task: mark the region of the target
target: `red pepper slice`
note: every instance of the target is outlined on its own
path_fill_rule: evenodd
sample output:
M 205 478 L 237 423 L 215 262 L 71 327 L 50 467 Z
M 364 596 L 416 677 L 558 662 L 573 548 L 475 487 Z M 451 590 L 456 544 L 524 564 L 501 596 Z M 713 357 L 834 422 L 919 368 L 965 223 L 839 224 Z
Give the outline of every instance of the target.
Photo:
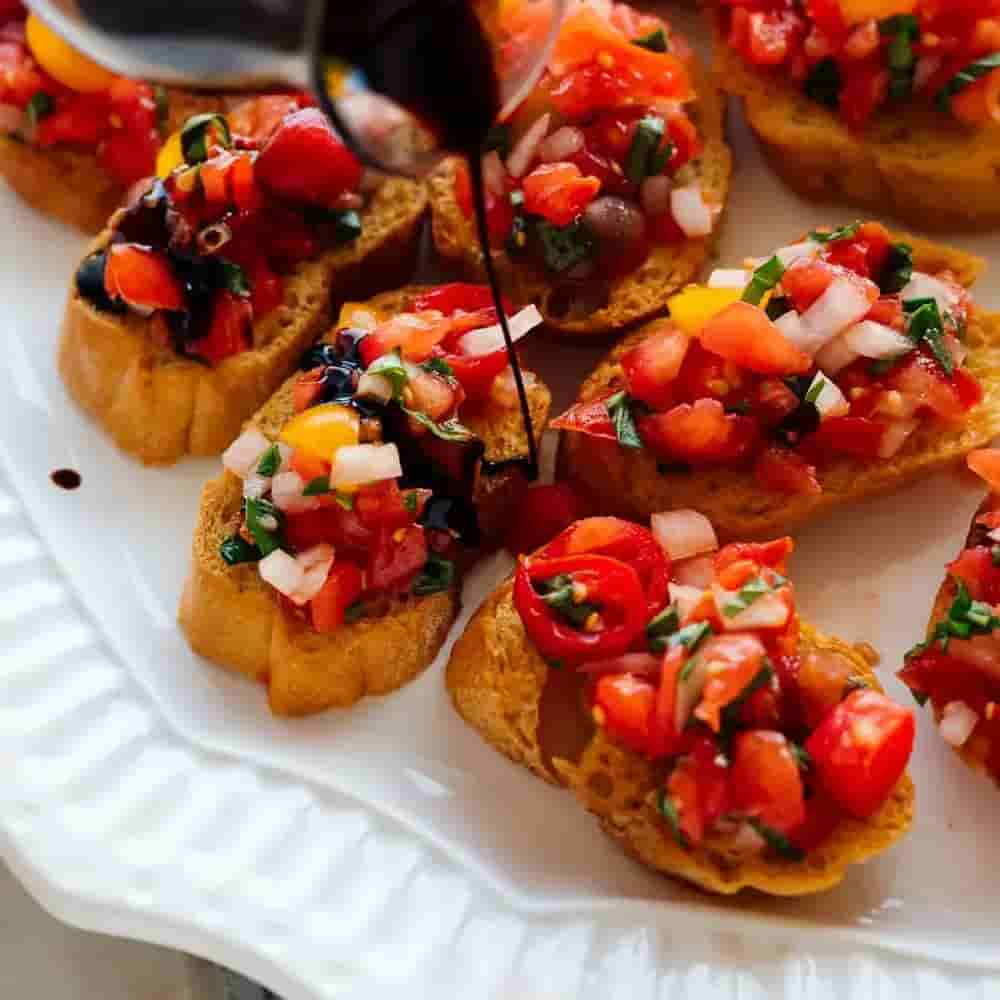
M 516 572 L 513 595 L 515 606 L 530 637 L 541 653 L 548 659 L 576 663 L 589 659 L 611 657 L 625 652 L 642 631 L 648 618 L 641 582 L 635 569 L 616 559 L 592 554 L 579 554 L 549 559 L 534 558 L 520 561 Z M 533 582 L 550 579 L 564 574 L 587 588 L 587 601 L 599 606 L 603 625 L 595 631 L 577 630 L 559 616 L 534 589 Z

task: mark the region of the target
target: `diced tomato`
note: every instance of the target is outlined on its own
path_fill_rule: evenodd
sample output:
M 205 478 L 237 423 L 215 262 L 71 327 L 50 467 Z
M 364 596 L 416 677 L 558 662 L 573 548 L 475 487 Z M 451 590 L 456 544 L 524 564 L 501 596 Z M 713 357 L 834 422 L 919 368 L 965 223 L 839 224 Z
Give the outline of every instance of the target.
M 987 703 L 997 700 L 997 686 L 996 679 L 977 667 L 942 651 L 937 645 L 922 652 L 909 657 L 897 676 L 921 699 L 931 698 L 935 706 L 940 708 L 952 701 L 961 701 L 983 716 Z
M 580 433 L 593 437 L 617 442 L 618 438 L 604 399 L 600 399 L 575 404 L 549 424 L 550 428 Z
M 450 354 L 438 347 L 434 349 L 434 355 L 442 358 L 450 367 L 469 400 L 482 401 L 488 398 L 495 380 L 509 365 L 509 357 L 505 349 L 485 354 L 477 355 Z
M 967 411 L 982 401 L 983 397 L 982 387 L 976 378 L 966 368 L 957 368 L 954 372 L 952 378 L 952 384 L 958 396 L 961 406 Z
M 338 561 L 332 566 L 326 582 L 318 593 L 310 600 L 310 610 L 313 627 L 318 633 L 326 633 L 335 631 L 343 625 L 345 611 L 360 597 L 363 587 L 363 574 L 361 569 L 350 561 Z
M 634 347 L 622 356 L 621 363 L 630 395 L 656 410 L 665 410 L 673 404 L 676 393 L 674 383 L 679 373 L 690 343 L 690 338 L 668 321 L 662 321 Z
M 1000 603 L 1000 567 L 994 565 L 990 548 L 983 544 L 965 549 L 947 568 L 949 575 L 962 580 L 974 600 L 980 600 L 992 604 Z
M 828 288 L 835 276 L 832 266 L 821 260 L 805 258 L 795 262 L 785 270 L 781 282 L 782 289 L 791 300 L 796 310 L 801 313 L 806 311 Z
M 252 307 L 249 300 L 238 296 L 228 291 L 221 291 L 216 294 L 212 309 L 212 315 L 208 335 L 190 344 L 189 351 L 201 357 L 211 364 L 216 364 L 247 349 L 251 345 L 250 333 L 252 321 Z
M 719 732 L 721 724 L 721 714 L 724 708 L 739 698 L 761 670 L 766 654 L 765 646 L 756 636 L 749 634 L 715 636 L 701 649 L 700 654 L 710 665 L 708 679 L 703 690 L 701 701 L 693 713 L 714 732 Z
M 890 79 L 889 71 L 882 66 L 881 55 L 877 54 L 863 62 L 853 61 L 841 90 L 839 107 L 841 115 L 850 129 L 861 130 L 877 108 L 884 104 L 888 95 Z
M 672 152 L 667 167 L 668 172 L 673 173 L 700 155 L 704 147 L 702 140 L 694 123 L 683 111 L 678 110 L 667 114 L 667 131 L 672 147 Z
M 708 350 L 749 370 L 767 375 L 803 374 L 812 367 L 812 360 L 784 336 L 762 309 L 745 302 L 737 302 L 731 304 L 708 320 L 698 335 L 703 346 Z
M 354 512 L 345 510 L 337 503 L 313 510 L 286 515 L 286 538 L 295 551 L 302 551 L 322 543 L 333 544 L 339 556 L 343 555 L 342 549 L 352 556 L 366 559 L 376 536 L 363 525 Z M 313 476 L 308 479 L 303 474 L 303 478 L 307 483 Z M 300 468 L 295 469 L 302 475 Z
M 513 222 L 513 211 L 508 194 L 500 195 L 488 189 L 483 191 L 488 231 L 491 245 L 495 248 L 502 246 L 511 230 Z M 474 204 L 472 184 L 468 166 L 465 161 L 459 161 L 455 168 L 455 194 L 456 200 L 465 217 L 470 220 L 474 218 Z
M 370 558 L 366 579 L 367 591 L 382 592 L 405 590 L 427 562 L 428 549 L 424 528 L 415 524 L 395 531 L 384 529 L 379 530 Z
M 828 455 L 832 452 L 870 459 L 878 457 L 886 425 L 868 418 L 848 416 L 849 417 L 832 417 L 824 420 L 819 429 L 803 446 L 808 454 Z
M 600 188 L 600 180 L 595 177 L 584 177 L 573 162 L 542 163 L 523 179 L 524 208 L 527 213 L 539 215 L 558 226 L 566 226 L 576 218 L 596 196 Z
M 601 676 L 596 685 L 594 699 L 603 727 L 612 739 L 639 754 L 645 754 L 649 745 L 650 731 L 650 722 L 657 695 L 655 686 L 647 680 L 626 673 Z
M 415 312 L 436 310 L 449 317 L 457 311 L 474 312 L 494 307 L 494 301 L 488 285 L 459 282 L 454 282 L 435 287 L 416 296 L 413 301 L 412 308 Z M 512 304 L 505 296 L 502 300 L 505 311 L 509 316 L 515 311 Z
M 256 212 L 262 203 L 263 195 L 261 189 L 257 184 L 254 169 L 254 160 L 248 155 L 237 155 L 233 161 L 228 173 L 229 194 L 233 202 L 240 211 L 250 213 Z
M 746 26 L 745 43 L 741 50 L 746 58 L 756 65 L 767 66 L 776 66 L 782 64 L 790 55 L 793 43 L 802 33 L 802 23 L 800 19 L 785 11 L 755 11 L 749 14 Z
M 161 143 L 155 98 L 151 86 L 123 78 L 116 78 L 109 91 L 110 107 L 107 112 L 108 129 L 104 140 L 98 148 L 98 156 L 102 166 L 125 188 L 138 181 L 155 173 L 156 159 Z
M 653 414 L 639 419 L 638 429 L 643 442 L 660 457 L 694 464 L 716 462 L 740 457 L 750 449 L 756 437 L 756 423 L 752 418 L 726 413 L 722 404 L 716 399 L 698 399 L 692 404 L 682 403 L 663 413 Z
M 413 374 L 408 383 L 408 387 L 412 395 L 412 400 L 409 408 L 424 414 L 437 423 L 443 421 L 454 414 L 464 397 L 461 386 L 454 380 L 432 371 L 421 371 Z
M 905 323 L 905 315 L 900 298 L 896 295 L 880 297 L 873 305 L 866 319 L 888 326 L 899 331 L 903 330 Z
M 411 524 L 415 519 L 415 505 L 413 510 L 408 509 L 406 505 L 407 496 L 400 489 L 396 480 L 385 480 L 362 487 L 354 496 L 354 510 L 362 524 L 373 530 L 383 530 L 393 531 Z
M 854 692 L 830 712 L 805 744 L 821 784 L 846 812 L 859 819 L 866 819 L 876 812 L 889 797 L 904 771 L 912 751 L 915 733 L 914 714 L 876 691 L 860 690 Z
M 788 838 L 792 845 L 803 851 L 808 851 L 818 846 L 826 841 L 839 824 L 843 814 L 836 801 L 821 788 L 815 788 L 805 803 L 805 818 L 803 822 L 788 832 Z
M 784 574 L 787 560 L 794 550 L 794 541 L 788 536 L 763 543 L 733 543 L 725 546 L 716 554 L 715 561 L 716 574 L 720 574 L 735 562 L 748 560 L 758 565 L 768 567 Z
M 664 654 L 654 709 L 650 719 L 650 729 L 646 752 L 650 759 L 655 760 L 674 752 L 681 734 L 677 731 L 675 715 L 678 679 L 687 659 L 686 651 L 683 646 L 670 648 Z
M 863 277 L 878 281 L 889 253 L 891 239 L 888 231 L 880 222 L 865 222 L 853 237 L 826 244 L 826 259 L 832 264 L 844 267 Z M 897 296 L 882 301 L 895 303 L 901 307 Z
M 426 360 L 451 329 L 452 321 L 442 318 L 434 312 L 406 314 L 392 318 L 382 323 L 364 337 L 359 344 L 359 351 L 366 367 L 379 357 L 398 349 L 406 360 L 416 363 Z
M 747 730 L 737 733 L 733 745 L 733 754 L 730 775 L 730 796 L 735 809 L 757 818 L 769 828 L 786 834 L 801 824 L 806 816 L 803 786 L 798 763 L 785 736 L 779 732 L 766 730 Z
M 553 484 L 532 486 L 521 496 L 506 543 L 507 548 L 514 556 L 532 552 L 544 545 L 575 522 L 587 515 L 589 504 L 573 486 L 568 483 L 557 482 Z
M 741 728 L 756 729 L 778 729 L 787 723 L 786 714 L 786 700 L 784 692 L 779 685 L 773 681 L 754 691 L 739 708 L 738 717 Z
M 667 781 L 666 793 L 673 805 L 678 818 L 679 831 L 692 847 L 701 842 L 705 834 L 725 812 L 727 806 L 729 777 L 728 770 L 719 759 L 719 753 L 712 740 L 702 736 L 694 745 L 690 751 L 676 763 Z
M 956 380 L 949 380 L 937 362 L 921 350 L 914 352 L 891 372 L 886 380 L 887 384 L 907 396 L 917 399 L 943 421 L 953 423 L 962 422 L 969 407 L 963 402 L 963 398 L 959 393 Z M 960 369 L 955 375 L 962 374 Z
M 829 711 L 838 705 L 846 694 L 853 675 L 853 666 L 847 658 L 833 652 L 812 650 L 804 653 L 800 658 L 797 680 L 799 707 L 803 723 L 810 730 L 817 728 Z
M 108 247 L 105 274 L 105 289 L 110 298 L 122 300 L 130 305 L 148 309 L 181 310 L 185 305 L 184 293 L 170 266 L 165 254 L 137 244 L 119 243 Z
M 42 149 L 64 144 L 89 149 L 95 149 L 108 127 L 109 103 L 105 94 L 71 94 L 57 96 L 54 110 L 39 122 L 35 137 L 36 142 Z
M 792 495 L 799 494 L 817 495 L 823 491 L 817 477 L 817 470 L 796 452 L 776 447 L 768 447 L 758 457 L 754 466 L 754 476 L 758 484 L 765 489 Z
M 988 484 L 993 491 L 1000 492 L 1000 449 L 989 448 L 973 450 L 967 456 L 968 467 Z

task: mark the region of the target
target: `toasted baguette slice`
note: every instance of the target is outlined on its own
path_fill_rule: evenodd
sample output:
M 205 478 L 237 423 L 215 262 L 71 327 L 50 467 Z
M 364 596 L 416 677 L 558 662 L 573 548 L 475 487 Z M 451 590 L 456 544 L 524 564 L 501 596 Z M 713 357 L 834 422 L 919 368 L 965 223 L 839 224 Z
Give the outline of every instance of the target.
M 255 565 L 227 566 L 219 556 L 219 544 L 238 527 L 242 503 L 242 482 L 228 470 L 204 487 L 193 542 L 192 570 L 181 601 L 178 619 L 193 649 L 215 663 L 268 685 L 270 707 L 277 716 L 301 716 L 352 705 L 366 694 L 386 694 L 413 679 L 433 661 L 458 610 L 457 587 L 448 592 L 396 601 L 380 617 L 364 618 L 327 635 L 319 634 L 283 613 L 272 589 L 262 581 Z M 484 440 L 487 458 L 498 461 L 522 456 L 528 450 L 519 412 L 488 407 L 478 413 L 463 415 L 463 422 Z M 491 541 L 501 532 L 517 485 L 514 473 L 481 478 L 476 498 L 484 536 Z M 293 377 L 287 380 L 249 422 L 273 440 L 293 413 Z M 374 297 L 369 304 L 381 313 L 404 311 L 421 289 L 413 286 Z M 547 387 L 536 381 L 529 390 L 532 415 L 537 436 L 543 430 L 551 400 Z
M 1000 123 L 970 127 L 934 109 L 917 105 L 901 106 L 876 115 L 859 135 L 848 129 L 839 114 L 809 99 L 795 83 L 753 70 L 728 44 L 719 27 L 718 2 L 707 4 L 713 27 L 716 77 L 725 91 L 743 100 L 746 118 L 775 171 L 796 193 L 811 200 L 845 200 L 884 215 L 891 213 L 911 224 L 929 230 L 990 229 L 1000 225 L 1000 189 L 996 177 L 996 165 L 1000 157 Z
M 880 853 L 903 835 L 911 824 L 914 791 L 909 777 L 905 774 L 888 800 L 868 822 L 844 818 L 829 839 L 798 862 L 762 856 L 742 857 L 728 849 L 726 839 L 718 834 L 693 851 L 681 848 L 655 806 L 655 794 L 663 775 L 644 758 L 612 742 L 589 722 L 580 705 L 582 690 L 578 674 L 549 668 L 529 639 L 512 601 L 512 585 L 509 580 L 485 602 L 453 649 L 447 670 L 447 684 L 457 711 L 496 749 L 546 780 L 566 786 L 630 854 L 656 870 L 692 882 L 710 891 L 728 895 L 750 887 L 777 896 L 805 895 L 833 887 L 843 879 L 849 866 Z M 801 648 L 831 650 L 850 660 L 856 673 L 881 691 L 868 658 L 858 649 L 802 623 Z
M 823 493 L 790 495 L 761 489 L 749 470 L 716 466 L 685 472 L 659 472 L 657 458 L 650 451 L 619 448 L 616 444 L 571 433 L 563 433 L 560 448 L 560 471 L 590 491 L 602 510 L 645 521 L 655 511 L 676 507 L 691 507 L 705 514 L 714 524 L 721 540 L 738 540 L 780 534 L 836 505 L 889 491 L 947 465 L 1000 433 L 1000 315 L 974 310 L 970 319 L 965 340 L 970 350 L 966 366 L 981 382 L 984 398 L 962 426 L 951 429 L 925 427 L 917 430 L 899 453 L 890 460 L 869 462 L 847 458 L 829 463 L 818 470 Z M 904 234 L 893 237 L 913 246 L 915 268 L 933 274 L 949 268 L 963 286 L 970 287 L 983 269 L 983 261 L 956 249 Z M 619 359 L 644 335 L 641 329 L 624 338 L 584 382 L 577 399 L 584 401 L 601 397 L 624 379 Z
M 664 296 L 693 280 L 711 253 L 715 235 L 704 240 L 690 240 L 677 246 L 654 248 L 641 268 L 612 283 L 607 303 L 595 307 L 593 302 L 576 301 L 580 283 L 555 279 L 535 269 L 515 264 L 503 250 L 495 250 L 493 256 L 506 292 L 519 304 L 536 303 L 551 331 L 572 336 L 602 336 L 663 311 Z M 724 137 L 724 98 L 695 58 L 693 75 L 698 101 L 688 109 L 704 141 L 704 153 L 694 164 L 708 202 L 725 206 L 732 164 L 731 154 Z M 473 221 L 466 218 L 455 197 L 454 177 L 457 160 L 446 160 L 429 180 L 433 238 L 440 255 L 458 264 L 468 276 L 481 280 L 484 271 L 482 256 Z M 721 219 L 716 222 L 715 234 L 721 226 Z
M 330 325 L 332 306 L 348 299 L 364 298 L 382 288 L 407 280 L 414 266 L 426 196 L 422 186 L 407 180 L 391 179 L 384 182 L 362 213 L 362 234 L 356 241 L 299 264 L 285 282 L 284 303 L 253 325 L 253 347 L 212 367 L 157 345 L 149 334 L 150 322 L 133 313 L 123 317 L 99 311 L 73 291 L 67 304 L 59 353 L 59 371 L 72 396 L 111 435 L 118 447 L 147 464 L 170 464 L 186 455 L 218 455 L 238 434 L 242 424 L 288 376 L 304 349 Z M 88 250 L 88 254 L 106 245 L 107 231 Z
M 34 208 L 88 234 L 98 234 L 125 196 L 125 189 L 101 167 L 95 154 L 67 148 L 41 149 L 4 135 L 0 137 L 0 174 L 12 188 Z M 191 115 L 227 108 L 238 102 L 238 98 L 169 89 L 167 93 L 167 118 L 163 133 L 171 136 Z

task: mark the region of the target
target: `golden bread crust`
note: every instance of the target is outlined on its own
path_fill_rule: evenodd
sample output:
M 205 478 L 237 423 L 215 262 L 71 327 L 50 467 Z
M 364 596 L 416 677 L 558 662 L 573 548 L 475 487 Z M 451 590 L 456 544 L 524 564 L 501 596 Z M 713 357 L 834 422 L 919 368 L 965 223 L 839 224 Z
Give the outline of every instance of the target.
M 750 470 L 714 467 L 689 472 L 659 473 L 657 460 L 648 450 L 626 450 L 613 443 L 568 432 L 561 435 L 559 463 L 563 474 L 590 491 L 601 510 L 644 521 L 655 511 L 673 508 L 694 508 L 705 514 L 714 524 L 721 540 L 734 541 L 787 533 L 791 528 L 835 506 L 867 496 L 887 492 L 949 464 L 975 447 L 984 445 L 1000 432 L 1000 314 L 988 314 L 976 309 L 970 319 L 966 339 L 970 352 L 966 366 L 981 382 L 984 398 L 962 426 L 950 429 L 920 427 L 897 455 L 888 461 L 865 462 L 844 458 L 820 468 L 818 478 L 824 490 L 820 495 L 789 495 L 760 488 Z M 916 268 L 932 274 L 949 268 L 965 287 L 972 285 L 984 266 L 977 257 L 906 234 L 894 236 L 911 244 Z M 620 342 L 584 382 L 577 399 L 584 401 L 600 397 L 622 382 L 621 356 L 644 335 L 639 329 Z
M 679 847 L 654 802 L 662 776 L 647 760 L 611 742 L 600 729 L 591 729 L 588 741 L 576 760 L 548 759 L 539 738 L 543 700 L 553 672 L 530 642 L 512 601 L 512 585 L 509 580 L 486 601 L 455 645 L 447 669 L 448 688 L 458 713 L 499 751 L 549 781 L 565 785 L 631 855 L 656 870 L 692 882 L 709 891 L 729 895 L 750 887 L 777 896 L 805 895 L 833 887 L 843 879 L 849 866 L 881 853 L 904 834 L 912 822 L 914 790 L 908 774 L 901 779 L 888 801 L 870 820 L 863 822 L 844 817 L 827 841 L 797 862 L 765 856 L 740 857 L 729 850 L 726 838 L 716 834 L 693 852 Z M 821 634 L 802 623 L 802 648 L 834 651 L 852 661 L 855 672 L 881 691 L 870 662 L 860 649 Z
M 378 287 L 404 280 L 413 268 L 426 196 L 422 187 L 408 180 L 386 180 L 362 214 L 363 230 L 357 241 L 300 264 L 285 281 L 283 304 L 253 325 L 254 347 L 211 367 L 156 345 L 150 335 L 150 322 L 134 314 L 121 317 L 99 311 L 73 291 L 67 304 L 59 353 L 59 371 L 73 398 L 109 433 L 119 447 L 147 464 L 171 464 L 185 455 L 218 455 L 238 434 L 242 423 L 260 406 L 290 372 L 304 349 L 331 323 L 331 308 L 344 300 L 371 295 Z M 108 237 L 104 232 L 87 251 L 102 248 Z
M 666 296 L 694 279 L 708 257 L 722 223 L 719 219 L 711 238 L 689 241 L 678 247 L 656 247 L 638 270 L 612 283 L 608 304 L 581 314 L 566 313 L 563 307 L 566 295 L 542 273 L 513 264 L 506 252 L 494 250 L 494 259 L 503 288 L 519 304 L 536 303 L 551 331 L 570 336 L 602 336 L 664 311 Z M 440 255 L 458 264 L 470 277 L 481 279 L 485 271 L 473 222 L 465 217 L 454 196 L 455 159 L 445 161 L 429 180 L 433 239 Z M 695 82 L 698 101 L 689 108 L 706 146 L 696 166 L 708 202 L 725 206 L 732 165 L 731 154 L 724 137 L 724 98 L 695 59 Z

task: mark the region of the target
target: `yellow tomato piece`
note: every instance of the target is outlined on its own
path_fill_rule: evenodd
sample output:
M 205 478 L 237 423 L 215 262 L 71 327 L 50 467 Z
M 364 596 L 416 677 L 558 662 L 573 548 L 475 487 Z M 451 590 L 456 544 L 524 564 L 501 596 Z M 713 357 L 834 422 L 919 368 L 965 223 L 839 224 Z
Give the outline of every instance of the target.
M 303 451 L 318 458 L 331 462 L 340 447 L 359 444 L 359 415 L 356 409 L 337 403 L 327 403 L 306 409 L 287 423 L 281 432 L 280 439 L 294 449 Z
M 734 288 L 714 288 L 692 285 L 670 298 L 668 304 L 671 320 L 684 332 L 692 336 L 697 334 L 709 320 L 733 303 L 739 301 L 742 295 L 742 289 Z
M 34 58 L 46 73 L 65 86 L 77 92 L 94 93 L 108 90 L 115 79 L 115 74 L 89 59 L 74 48 L 32 12 L 26 22 L 26 41 Z
M 337 322 L 337 328 L 373 329 L 387 318 L 383 312 L 374 308 L 370 304 L 362 302 L 347 302 L 342 305 Z
M 881 20 L 895 15 L 912 13 L 917 5 L 917 0 L 840 0 L 841 11 L 846 23 L 855 24 L 871 19 Z
M 176 131 L 168 138 L 161 147 L 156 160 L 156 172 L 158 177 L 165 178 L 177 167 L 185 164 L 182 148 L 180 131 Z

